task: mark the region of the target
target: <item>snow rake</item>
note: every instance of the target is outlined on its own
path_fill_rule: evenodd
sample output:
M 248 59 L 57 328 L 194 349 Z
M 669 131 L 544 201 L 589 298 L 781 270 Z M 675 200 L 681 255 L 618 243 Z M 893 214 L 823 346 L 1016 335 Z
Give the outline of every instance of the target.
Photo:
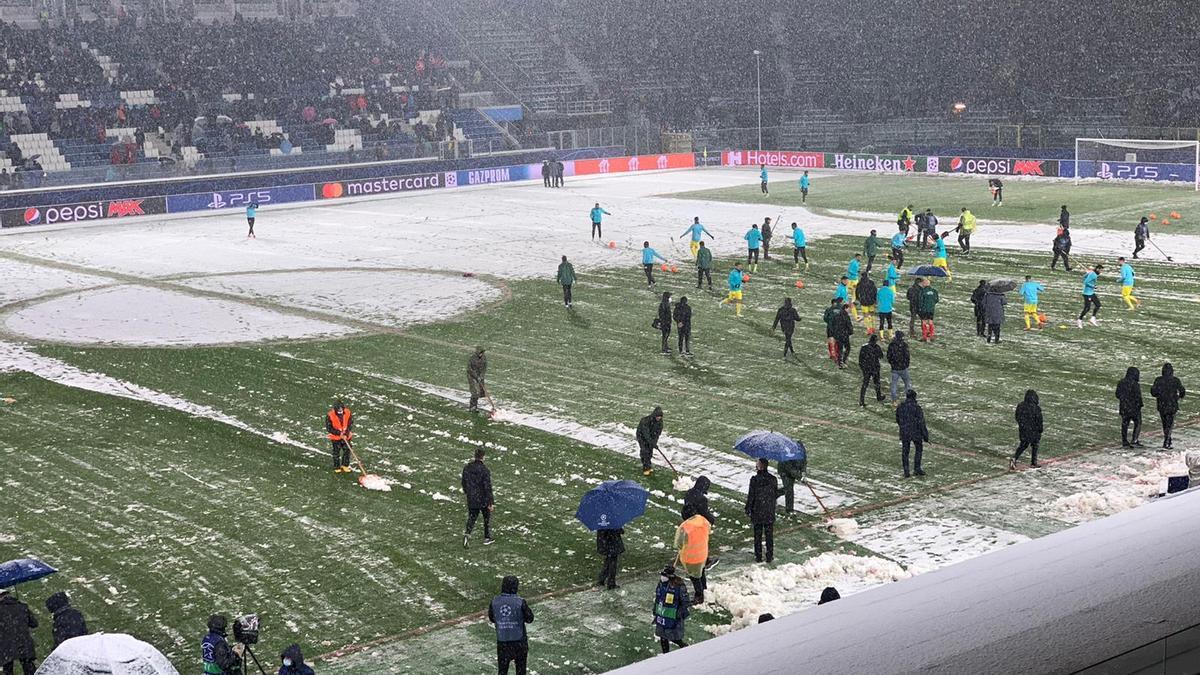
M 348 439 L 345 441 L 353 459 L 358 466 L 360 473 L 358 479 L 358 483 L 363 487 L 370 490 L 383 491 L 390 491 L 391 487 L 386 480 L 379 476 L 374 474 L 370 474 L 366 471 L 365 467 Z
M 1173 258 L 1165 253 L 1154 241 L 1150 240 L 1151 245 L 1157 250 L 1165 257 L 1168 262 L 1173 262 Z

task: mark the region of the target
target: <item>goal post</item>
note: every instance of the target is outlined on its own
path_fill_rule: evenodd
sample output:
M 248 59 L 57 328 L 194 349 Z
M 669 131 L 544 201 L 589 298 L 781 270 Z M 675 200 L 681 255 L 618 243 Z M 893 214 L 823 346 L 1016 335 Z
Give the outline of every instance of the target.
M 1076 184 L 1083 180 L 1139 180 L 1189 184 L 1196 190 L 1200 190 L 1200 141 L 1140 139 L 1076 138 L 1075 143 L 1074 175 Z

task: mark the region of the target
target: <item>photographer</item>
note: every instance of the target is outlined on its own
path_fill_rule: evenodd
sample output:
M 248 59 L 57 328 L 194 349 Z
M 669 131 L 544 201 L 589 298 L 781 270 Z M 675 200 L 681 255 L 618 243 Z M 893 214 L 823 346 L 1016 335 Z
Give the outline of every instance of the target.
M 202 642 L 202 649 L 203 671 L 206 675 L 239 675 L 242 671 L 242 653 L 245 646 L 238 644 L 231 648 L 226 639 L 227 618 L 222 615 L 211 615 L 207 622 L 208 632 Z

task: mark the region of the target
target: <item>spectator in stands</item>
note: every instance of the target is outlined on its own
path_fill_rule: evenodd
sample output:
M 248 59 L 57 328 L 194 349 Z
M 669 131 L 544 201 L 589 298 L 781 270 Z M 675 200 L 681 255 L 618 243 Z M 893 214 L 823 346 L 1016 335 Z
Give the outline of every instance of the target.
M 5 168 L 0 169 L 0 190 L 6 190 L 10 188 L 11 184 L 11 178 L 6 167 Z

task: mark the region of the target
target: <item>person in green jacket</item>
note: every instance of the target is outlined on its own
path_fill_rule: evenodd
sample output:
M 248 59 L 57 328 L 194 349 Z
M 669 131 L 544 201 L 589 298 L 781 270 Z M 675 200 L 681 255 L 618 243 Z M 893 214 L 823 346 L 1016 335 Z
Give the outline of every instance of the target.
M 704 242 L 700 240 L 696 255 L 697 273 L 697 289 L 701 289 L 703 280 L 707 280 L 707 285 L 709 291 L 713 290 L 711 278 L 711 273 L 713 266 L 713 259 L 711 250 L 706 247 Z
M 557 271 L 557 281 L 563 288 L 563 299 L 565 308 L 571 308 L 572 304 L 572 287 L 576 280 L 576 276 L 572 265 L 564 254 Z
M 871 272 L 873 261 L 877 254 L 879 246 L 876 230 L 872 229 L 869 235 L 865 240 L 864 245 L 864 253 L 867 257 L 867 264 L 864 272 Z
M 794 484 L 802 480 L 806 467 L 806 459 L 782 461 L 778 463 L 778 471 L 782 484 L 779 493 L 785 500 L 785 512 L 789 514 L 794 513 Z
M 933 288 L 929 279 L 924 277 L 921 281 L 920 289 L 917 297 L 918 315 L 921 321 L 922 341 L 933 341 L 935 337 L 935 308 L 940 298 L 937 290 Z

